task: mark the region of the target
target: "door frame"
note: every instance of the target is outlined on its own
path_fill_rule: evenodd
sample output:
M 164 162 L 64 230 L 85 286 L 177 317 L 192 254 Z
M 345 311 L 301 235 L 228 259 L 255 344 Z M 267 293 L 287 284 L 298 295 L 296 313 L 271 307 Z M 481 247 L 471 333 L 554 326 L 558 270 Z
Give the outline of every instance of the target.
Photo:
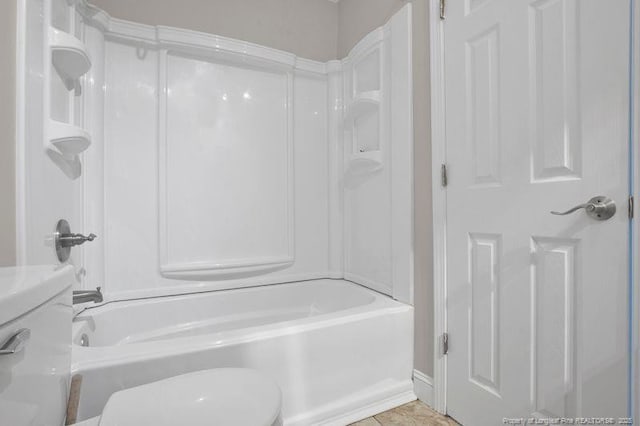
M 445 188 L 441 184 L 442 172 L 441 168 L 446 162 L 445 117 L 444 40 L 444 22 L 440 17 L 440 0 L 429 0 L 429 48 L 430 68 L 431 124 L 432 188 L 433 240 L 433 273 L 434 315 L 433 319 L 434 329 L 433 359 L 434 363 L 433 374 L 433 385 L 434 389 L 433 408 L 442 414 L 446 413 L 447 367 L 446 356 L 442 356 L 442 336 L 447 330 L 447 313 L 446 298 L 447 290 L 446 267 L 446 220 L 447 194 Z
M 447 164 L 445 121 L 444 23 L 440 16 L 440 0 L 429 0 L 429 41 L 431 112 L 432 199 L 433 225 L 433 286 L 434 290 L 433 321 L 433 363 L 433 408 L 444 415 L 447 411 L 447 359 L 442 354 L 442 335 L 447 332 L 447 280 L 446 271 L 447 261 L 446 248 L 447 226 L 446 218 L 447 208 L 447 191 L 441 184 L 442 173 L 441 166 Z M 640 398 L 640 315 L 640 116 L 640 53 L 637 52 L 640 47 L 640 0 L 629 0 L 632 10 L 630 17 L 632 25 L 630 53 L 632 68 L 630 72 L 631 83 L 630 138 L 631 145 L 630 152 L 632 172 L 631 181 L 633 185 L 631 189 L 636 205 L 634 218 L 631 222 L 630 249 L 632 277 L 630 305 L 633 309 L 631 315 L 631 365 L 630 402 Z M 640 419 L 640 401 L 633 405 L 633 419 Z

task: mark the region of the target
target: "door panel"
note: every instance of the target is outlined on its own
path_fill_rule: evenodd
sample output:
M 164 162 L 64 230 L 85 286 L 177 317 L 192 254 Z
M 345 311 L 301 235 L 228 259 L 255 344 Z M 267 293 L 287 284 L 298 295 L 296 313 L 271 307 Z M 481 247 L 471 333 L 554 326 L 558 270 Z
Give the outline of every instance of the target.
M 446 134 L 449 185 L 447 191 L 447 298 L 449 338 L 447 407 L 449 414 L 466 425 L 492 425 L 502 423 L 503 417 L 625 417 L 627 408 L 628 267 L 626 206 L 628 191 L 628 130 L 629 2 L 625 0 L 467 0 L 447 2 L 447 18 L 445 22 Z M 614 199 L 619 211 L 607 221 L 593 220 L 581 210 L 566 216 L 550 215 L 550 210 L 566 210 L 599 194 Z

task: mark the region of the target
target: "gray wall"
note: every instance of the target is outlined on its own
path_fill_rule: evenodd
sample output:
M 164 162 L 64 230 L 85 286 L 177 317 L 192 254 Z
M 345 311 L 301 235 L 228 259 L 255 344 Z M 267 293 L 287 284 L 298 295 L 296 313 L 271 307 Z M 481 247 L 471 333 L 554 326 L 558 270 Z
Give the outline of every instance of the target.
M 414 362 L 415 368 L 429 376 L 433 376 L 433 290 L 431 178 L 430 108 L 428 22 L 428 0 L 413 0 L 413 73 L 414 95 L 414 177 L 415 185 L 414 198 L 415 314 L 415 335 Z M 385 23 L 394 13 L 407 2 L 401 0 L 343 0 L 339 1 L 338 56 L 345 57 L 352 47 L 366 34 Z
M 337 18 L 338 4 L 325 0 L 184 0 L 179 2 L 151 0 L 88 0 L 114 17 L 154 25 L 164 25 L 187 28 L 248 41 L 291 52 L 301 57 L 323 61 L 336 58 L 338 26 Z
M 0 63 L 0 123 L 0 229 L 4 230 L 0 234 L 0 266 L 14 266 L 16 261 L 15 238 L 15 105 L 15 66 L 16 0 L 10 0 L 3 4 L 3 9 L 0 15 Z
M 338 47 L 337 52 L 338 58 L 344 58 L 355 44 L 366 35 L 377 27 L 384 25 L 393 14 L 407 3 L 403 0 L 342 0 L 337 4 L 339 5 L 338 20 Z

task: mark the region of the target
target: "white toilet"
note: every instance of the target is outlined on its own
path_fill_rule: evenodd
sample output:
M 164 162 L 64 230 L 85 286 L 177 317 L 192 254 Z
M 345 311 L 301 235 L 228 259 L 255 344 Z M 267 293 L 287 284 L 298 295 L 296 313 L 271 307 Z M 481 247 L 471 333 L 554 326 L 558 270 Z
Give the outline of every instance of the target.
M 108 400 L 101 415 L 75 424 L 79 426 L 139 426 L 143 425 L 164 426 L 173 426 L 177 425 L 200 426 L 220 425 L 229 426 L 282 426 L 281 412 L 281 391 L 276 383 L 256 370 L 237 368 L 222 368 L 194 372 L 115 392 Z

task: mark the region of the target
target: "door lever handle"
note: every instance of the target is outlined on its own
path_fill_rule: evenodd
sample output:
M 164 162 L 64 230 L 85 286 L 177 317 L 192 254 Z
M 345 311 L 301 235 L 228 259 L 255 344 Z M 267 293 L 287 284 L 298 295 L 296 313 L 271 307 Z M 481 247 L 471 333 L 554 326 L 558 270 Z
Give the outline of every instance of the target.
M 584 208 L 587 212 L 594 209 L 595 205 L 587 203 L 585 203 L 574 207 L 564 212 L 551 211 L 550 213 L 554 215 L 568 215 L 580 209 Z
M 551 211 L 550 213 L 554 215 L 568 215 L 577 211 L 577 210 L 584 209 L 588 216 L 596 220 L 606 220 L 614 216 L 616 212 L 616 206 L 614 201 L 604 196 L 598 196 L 592 198 L 586 203 L 578 205 L 564 212 Z

